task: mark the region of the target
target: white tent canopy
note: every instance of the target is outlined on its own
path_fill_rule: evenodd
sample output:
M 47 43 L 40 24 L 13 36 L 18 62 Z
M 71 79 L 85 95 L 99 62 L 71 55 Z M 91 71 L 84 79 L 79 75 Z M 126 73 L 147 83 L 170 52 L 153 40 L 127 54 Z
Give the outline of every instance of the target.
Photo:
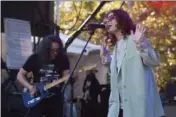
M 81 53 L 83 49 L 86 44 L 86 41 L 81 40 L 77 38 L 74 39 L 74 40 L 70 45 L 67 50 L 68 53 L 79 54 Z M 96 45 L 89 43 L 88 44 L 86 48 L 86 53 L 85 51 L 84 55 L 88 55 L 90 53 L 88 52 L 96 51 L 98 51 L 96 50 L 100 51 L 100 45 Z M 65 44 L 67 41 L 69 37 L 70 36 L 60 33 L 60 37 L 64 45 L 65 45 Z
M 86 43 L 86 41 L 76 38 L 75 38 L 68 48 L 67 47 L 67 51 L 70 55 L 70 53 L 73 54 L 81 54 L 82 51 Z M 84 55 L 87 55 L 91 52 L 96 51 L 100 51 L 100 47 L 101 49 L 100 45 L 97 45 L 90 43 L 89 42 L 86 48 L 86 52 L 84 52 Z M 62 33 L 59 34 L 59 35 L 63 43 L 64 46 L 67 41 L 69 37 L 69 36 Z M 36 37 L 35 38 L 36 39 L 35 41 L 37 44 L 39 40 L 38 39 L 40 38 Z M 31 41 L 34 42 L 34 38 L 33 37 L 31 37 Z

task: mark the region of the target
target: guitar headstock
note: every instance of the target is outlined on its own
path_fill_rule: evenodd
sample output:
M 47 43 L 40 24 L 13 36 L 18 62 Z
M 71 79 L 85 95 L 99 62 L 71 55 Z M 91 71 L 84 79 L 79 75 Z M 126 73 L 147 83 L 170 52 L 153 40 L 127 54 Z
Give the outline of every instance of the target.
M 86 66 L 85 66 L 78 70 L 78 72 L 83 72 L 91 70 L 96 70 L 97 65 L 95 63 L 94 65 Z

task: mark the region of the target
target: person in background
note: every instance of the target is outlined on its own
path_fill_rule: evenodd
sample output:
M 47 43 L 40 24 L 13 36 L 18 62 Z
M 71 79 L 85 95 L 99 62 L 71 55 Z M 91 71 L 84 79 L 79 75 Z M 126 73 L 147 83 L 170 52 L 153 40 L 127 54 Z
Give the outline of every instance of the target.
M 109 84 L 105 84 L 107 85 L 100 85 L 102 86 L 100 95 L 101 99 L 99 106 L 99 116 L 102 117 L 107 117 L 108 111 L 108 103 L 110 91 Z
M 104 42 L 102 46 L 102 52 L 101 57 L 102 63 L 106 65 L 110 63 L 111 75 L 111 82 L 110 80 L 111 87 L 111 91 L 109 99 L 109 106 L 108 117 L 159 117 L 164 116 L 164 112 L 158 91 L 157 90 L 152 69 L 158 66 L 160 62 L 159 60 L 159 56 L 154 50 L 148 40 L 144 35 L 145 29 L 142 25 L 135 26 L 132 20 L 127 12 L 121 9 L 116 9 L 118 10 L 113 10 L 108 13 L 106 17 L 104 22 L 106 29 L 108 33 L 107 38 Z M 110 55 L 107 49 L 108 38 L 112 42 L 114 49 L 112 57 Z M 112 35 L 114 36 L 109 36 L 109 34 Z
M 84 92 L 82 107 L 82 117 L 98 117 L 99 112 L 97 111 L 99 110 L 98 107 L 98 97 L 100 93 L 101 87 L 97 79 L 96 80 L 95 71 L 92 71 L 92 70 L 88 72 L 85 80 L 83 86 L 83 94 Z

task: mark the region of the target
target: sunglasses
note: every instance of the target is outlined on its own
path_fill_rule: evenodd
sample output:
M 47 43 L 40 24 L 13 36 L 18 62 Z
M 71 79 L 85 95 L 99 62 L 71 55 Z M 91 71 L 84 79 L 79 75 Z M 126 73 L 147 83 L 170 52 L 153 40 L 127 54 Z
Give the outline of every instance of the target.
M 109 19 L 107 20 L 111 20 L 110 21 L 116 18 L 114 14 L 112 13 L 110 13 L 107 18 Z
M 59 50 L 60 49 L 51 49 L 51 52 L 54 52 L 52 53 L 57 52 L 58 54 Z

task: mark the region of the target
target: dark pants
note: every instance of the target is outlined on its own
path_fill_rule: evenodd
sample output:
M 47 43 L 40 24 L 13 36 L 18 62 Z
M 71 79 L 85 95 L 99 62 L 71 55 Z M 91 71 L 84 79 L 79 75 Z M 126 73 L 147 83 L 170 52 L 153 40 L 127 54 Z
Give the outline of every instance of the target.
M 98 103 L 96 102 L 92 102 L 84 103 L 83 101 L 82 106 L 81 113 L 81 117 L 98 117 L 98 112 L 99 114 L 98 109 L 99 111 L 98 107 Z
M 30 117 L 43 117 L 41 116 L 45 115 L 45 117 L 62 117 L 63 111 L 63 103 L 60 96 L 55 96 L 48 98 L 44 99 L 38 104 L 30 109 L 30 114 L 29 112 Z
M 123 111 L 124 110 L 120 109 L 119 116 L 117 117 L 123 117 Z

